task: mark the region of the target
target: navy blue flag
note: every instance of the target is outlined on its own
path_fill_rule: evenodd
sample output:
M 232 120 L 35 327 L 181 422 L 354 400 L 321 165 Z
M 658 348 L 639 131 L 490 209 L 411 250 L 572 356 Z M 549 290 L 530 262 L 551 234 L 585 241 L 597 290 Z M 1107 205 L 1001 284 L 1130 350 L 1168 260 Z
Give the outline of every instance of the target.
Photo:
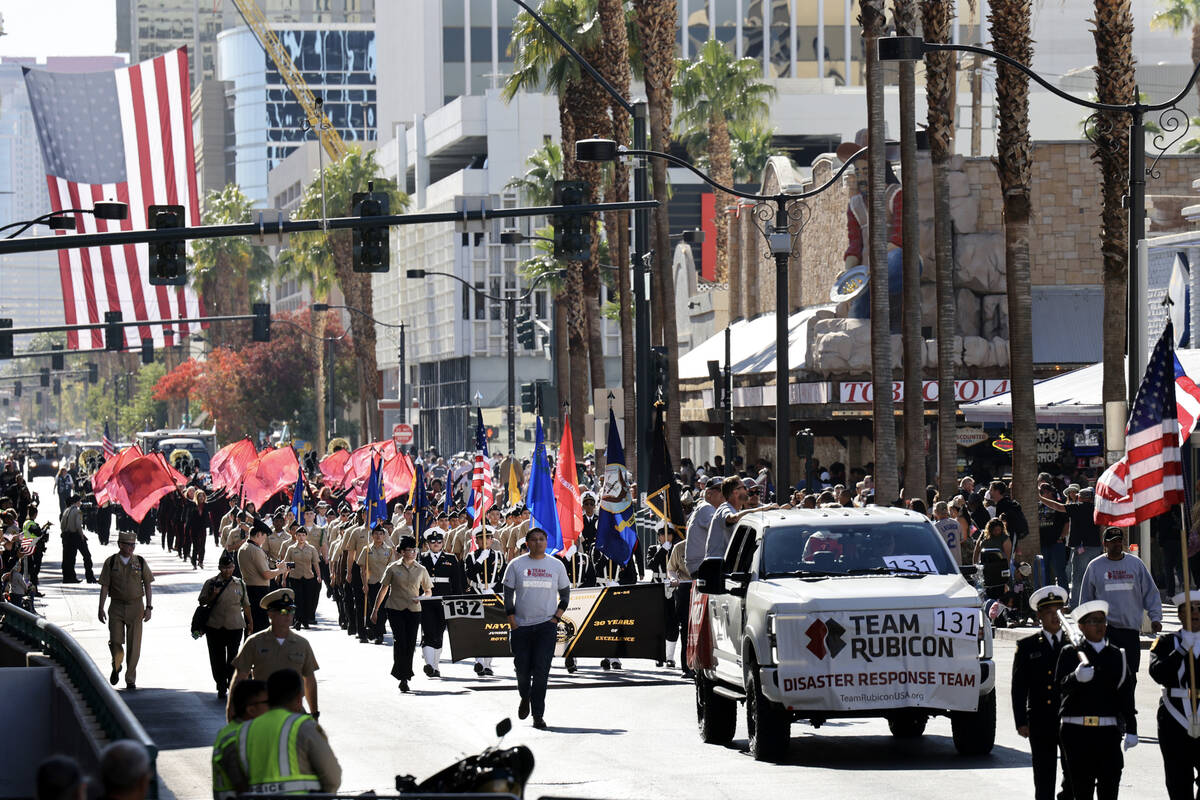
M 305 489 L 302 470 L 298 470 L 298 475 L 296 484 L 294 488 L 291 503 L 291 510 L 295 518 L 303 525 L 303 513 L 305 509 L 304 494 Z
M 387 507 L 383 496 L 382 483 L 382 478 L 379 461 L 373 458 L 364 503 L 368 511 L 368 529 L 372 529 L 381 522 L 387 519 Z
M 526 503 L 531 515 L 531 528 L 540 528 L 547 533 L 547 552 L 552 554 L 563 549 L 563 541 L 554 490 L 554 483 L 548 461 L 541 418 L 538 416 L 536 424 L 536 439 L 531 468 L 531 473 L 526 495 Z
M 413 481 L 413 490 L 412 507 L 414 511 L 414 518 L 413 522 L 415 537 L 419 542 L 425 529 L 429 524 L 429 505 L 422 463 L 419 458 L 415 464 L 415 473 Z
M 606 453 L 606 466 L 601 486 L 600 512 L 597 528 L 597 548 L 616 564 L 623 565 L 629 561 L 637 542 L 630 474 L 625 465 L 625 456 L 614 414 L 610 408 L 609 432 Z

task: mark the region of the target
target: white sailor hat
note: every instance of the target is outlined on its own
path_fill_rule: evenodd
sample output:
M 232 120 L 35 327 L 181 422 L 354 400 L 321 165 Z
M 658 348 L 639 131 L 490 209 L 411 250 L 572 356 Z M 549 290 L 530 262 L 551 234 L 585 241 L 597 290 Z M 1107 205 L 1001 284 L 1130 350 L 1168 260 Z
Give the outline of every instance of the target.
M 1172 604 L 1176 606 L 1181 606 L 1190 601 L 1193 602 L 1200 602 L 1200 590 L 1192 590 L 1186 593 L 1181 592 L 1173 596 L 1172 600 Z
M 1109 605 L 1107 601 L 1101 600 L 1094 600 L 1079 605 L 1073 610 L 1071 615 L 1075 622 L 1077 623 L 1087 616 L 1098 612 L 1104 614 L 1107 619 L 1109 611 Z
M 1049 585 L 1037 590 L 1030 596 L 1029 603 L 1030 608 L 1036 612 L 1042 608 L 1054 605 L 1066 606 L 1069 595 L 1068 591 L 1056 585 Z

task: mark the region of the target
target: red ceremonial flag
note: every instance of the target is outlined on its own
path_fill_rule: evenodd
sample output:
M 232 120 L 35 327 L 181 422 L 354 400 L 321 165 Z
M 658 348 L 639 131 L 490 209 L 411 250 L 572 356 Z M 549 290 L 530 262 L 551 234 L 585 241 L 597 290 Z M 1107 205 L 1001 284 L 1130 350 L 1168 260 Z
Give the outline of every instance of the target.
M 414 474 L 414 467 L 411 460 L 407 454 L 397 454 L 384 462 L 382 469 L 382 477 L 384 498 L 388 501 L 409 493 L 412 489 Z
M 583 524 L 583 516 L 581 500 L 577 479 L 571 430 L 568 417 L 564 417 L 562 438 L 555 467 L 554 490 L 563 544 L 562 554 L 569 558 L 574 552 L 576 543 L 582 532 Z
M 227 445 L 219 450 L 212 458 L 210 468 L 213 488 L 217 490 L 224 488 L 232 490 L 240 484 L 242 478 L 246 471 L 258 456 L 254 443 L 247 437 L 237 442 Z
M 102 72 L 72 74 L 27 68 L 24 73 L 31 111 L 41 147 L 51 211 L 92 207 L 98 200 L 127 203 L 128 213 L 125 220 L 107 220 L 91 214 L 72 215 L 78 234 L 147 230 L 149 205 L 181 205 L 184 225 L 200 224 L 199 194 L 195 167 L 187 48 L 179 48 L 147 61 Z M 150 245 L 138 244 L 59 250 L 59 265 L 66 324 L 103 323 L 105 311 L 121 311 L 125 322 L 200 317 L 204 310 L 193 286 L 155 286 L 148 283 Z M 200 327 L 194 323 L 179 323 L 176 327 L 158 325 L 123 328 L 125 347 L 150 338 L 156 347 L 171 343 L 176 333 L 188 334 Z M 104 347 L 102 329 L 67 332 L 67 349 Z
M 327 456 L 319 462 L 319 469 L 324 477 L 326 486 L 340 486 L 346 472 L 348 462 L 350 458 L 350 452 L 344 449 L 340 449 Z
M 290 447 L 283 447 L 264 454 L 247 470 L 243 479 L 242 493 L 246 501 L 253 503 L 255 508 L 259 508 L 273 495 L 294 485 L 298 478 L 300 466 L 294 450 Z
M 161 454 L 155 453 L 148 456 L 144 455 L 127 462 L 115 476 L 115 494 L 120 495 L 119 502 L 132 519 L 140 523 L 149 511 L 156 506 L 162 497 L 174 491 L 176 485 Z
M 97 471 L 93 477 L 93 487 L 97 505 L 102 506 L 108 502 L 118 500 L 111 492 L 115 486 L 112 482 L 114 477 L 123 465 L 144 454 L 136 444 L 122 451 L 113 458 L 105 462 Z
M 347 491 L 346 501 L 353 505 L 364 497 L 366 484 L 370 474 L 373 460 L 381 443 L 374 443 L 360 446 L 350 454 L 341 483 L 341 488 Z

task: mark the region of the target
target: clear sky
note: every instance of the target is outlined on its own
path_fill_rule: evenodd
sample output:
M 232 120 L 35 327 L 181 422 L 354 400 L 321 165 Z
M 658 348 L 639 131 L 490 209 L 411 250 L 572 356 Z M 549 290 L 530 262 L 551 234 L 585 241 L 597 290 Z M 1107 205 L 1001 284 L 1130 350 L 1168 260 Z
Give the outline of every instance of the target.
M 47 56 L 73 56 L 112 55 L 115 50 L 115 4 L 110 0 L 0 0 L 0 13 L 3 17 L 5 35 L 0 38 L 0 56 L 33 56 L 41 59 Z

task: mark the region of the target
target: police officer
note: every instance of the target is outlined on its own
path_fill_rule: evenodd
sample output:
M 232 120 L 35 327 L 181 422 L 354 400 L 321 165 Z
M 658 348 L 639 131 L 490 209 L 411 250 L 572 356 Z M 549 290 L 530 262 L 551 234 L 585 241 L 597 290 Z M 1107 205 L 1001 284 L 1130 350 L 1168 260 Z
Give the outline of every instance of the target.
M 103 623 L 107 622 L 109 630 L 109 646 L 112 657 L 112 670 L 109 677 L 110 684 L 116 685 L 124 661 L 127 690 L 136 690 L 136 670 L 140 655 L 143 623 L 149 621 L 152 615 L 151 590 L 153 575 L 144 558 L 135 554 L 136 533 L 126 530 L 118 533 L 118 553 L 106 559 L 101 570 L 98 619 Z M 105 611 L 105 600 L 111 598 L 107 618 Z
M 268 680 L 276 671 L 294 668 L 304 680 L 304 690 L 308 706 L 314 717 L 319 716 L 317 689 L 314 672 L 319 668 L 309 642 L 291 628 L 296 609 L 294 590 L 286 588 L 273 590 L 260 601 L 260 607 L 267 612 L 269 626 L 247 637 L 233 662 L 234 674 L 230 684 L 231 690 L 243 679 L 250 677 L 260 680 Z
M 427 551 L 420 556 L 419 561 L 429 574 L 433 585 L 433 593 L 435 597 L 463 594 L 465 590 L 465 578 L 461 563 L 453 555 L 442 552 L 445 537 L 440 529 L 431 529 L 425 535 Z M 442 604 L 438 602 L 424 602 L 422 606 L 422 651 L 425 662 L 424 673 L 430 677 L 440 677 L 440 653 L 443 646 L 445 622 Z
M 383 620 L 371 621 L 371 611 L 376 605 L 376 599 L 380 590 L 380 583 L 384 569 L 398 557 L 389 536 L 390 520 L 383 520 L 371 530 L 370 545 L 359 552 L 359 566 L 362 572 L 367 593 L 363 596 L 365 610 L 367 617 L 365 626 L 360 630 L 359 641 L 364 643 L 369 639 L 377 644 L 383 644 L 384 630 Z
M 1072 615 L 1082 634 L 1080 645 L 1067 644 L 1060 652 L 1056 670 L 1056 681 L 1061 693 L 1060 713 L 1061 719 L 1060 739 L 1068 788 L 1075 800 L 1086 800 L 1095 794 L 1102 800 L 1117 797 L 1123 764 L 1122 731 L 1126 750 L 1138 744 L 1132 680 L 1123 651 L 1109 642 L 1106 635 L 1108 602 L 1095 600 L 1077 606 Z
M 1014 658 L 1011 693 L 1014 720 L 1018 734 L 1030 740 L 1036 800 L 1053 800 L 1059 749 L 1059 694 L 1055 674 L 1059 654 L 1066 641 L 1059 616 L 1068 598 L 1068 591 L 1056 585 L 1048 585 L 1031 594 L 1029 604 L 1041 623 L 1041 631 L 1018 641 Z
M 502 582 L 505 562 L 502 554 L 491 546 L 492 530 L 482 525 L 475 533 L 476 548 L 468 553 L 464 561 L 464 568 L 469 590 L 474 593 L 483 595 L 492 594 L 502 594 Z M 492 657 L 481 657 L 476 659 L 474 670 L 477 676 L 493 676 Z
M 1163 758 L 1165 783 L 1170 800 L 1190 800 L 1195 797 L 1200 779 L 1200 739 L 1192 738 L 1190 732 L 1194 717 L 1191 696 L 1191 679 L 1189 662 L 1200 656 L 1200 591 L 1194 590 L 1186 594 L 1180 593 L 1173 598 L 1183 628 L 1179 632 L 1159 634 L 1151 648 L 1149 670 L 1152 679 L 1162 686 L 1162 696 L 1157 716 L 1159 746 Z M 1187 618 L 1190 610 L 1190 626 Z

